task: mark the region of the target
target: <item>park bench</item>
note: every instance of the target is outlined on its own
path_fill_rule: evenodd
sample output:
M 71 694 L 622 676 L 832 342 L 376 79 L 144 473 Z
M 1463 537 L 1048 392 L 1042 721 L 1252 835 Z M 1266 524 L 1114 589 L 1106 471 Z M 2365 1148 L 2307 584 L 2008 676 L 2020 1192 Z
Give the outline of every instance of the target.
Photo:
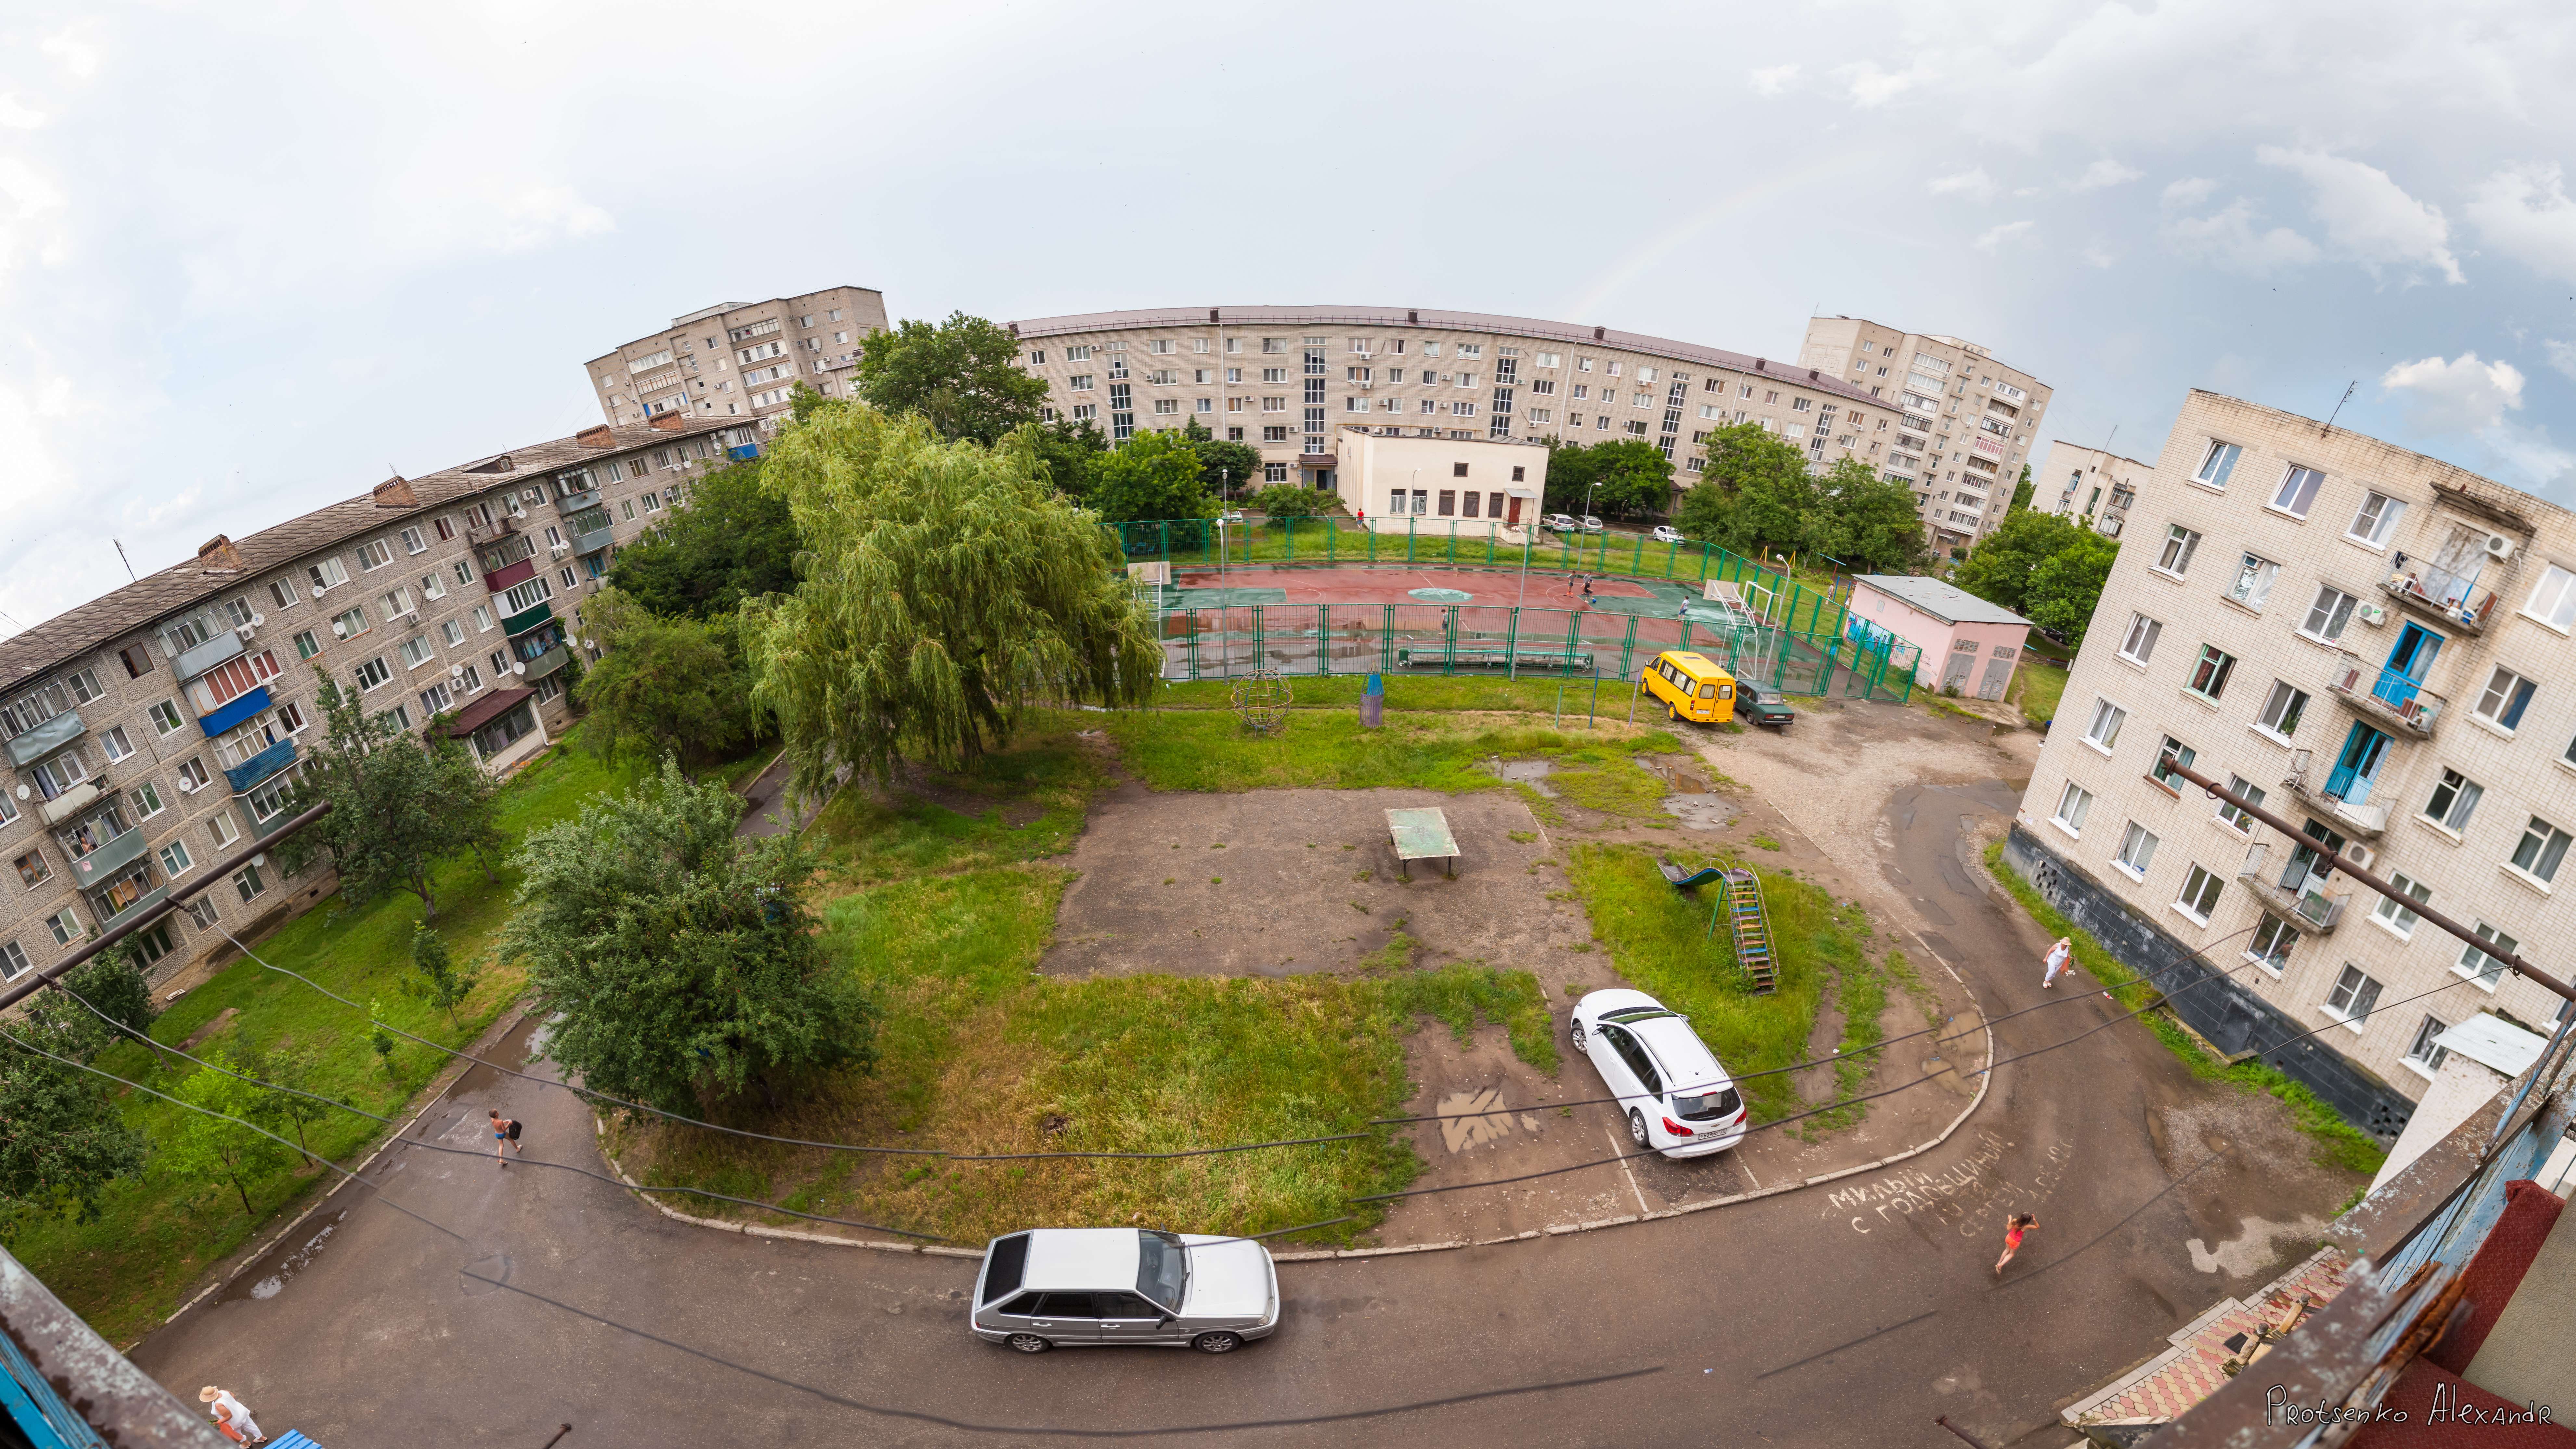
M 1539 653 L 1527 650 L 1487 647 L 1448 649 L 1429 647 L 1416 648 L 1408 647 L 1396 650 L 1396 664 L 1399 669 L 1432 669 L 1446 667 L 1486 669 L 1510 669 L 1516 654 L 1520 670 L 1552 670 L 1570 673 L 1591 673 L 1594 659 L 1587 651 L 1570 655 L 1560 652 Z

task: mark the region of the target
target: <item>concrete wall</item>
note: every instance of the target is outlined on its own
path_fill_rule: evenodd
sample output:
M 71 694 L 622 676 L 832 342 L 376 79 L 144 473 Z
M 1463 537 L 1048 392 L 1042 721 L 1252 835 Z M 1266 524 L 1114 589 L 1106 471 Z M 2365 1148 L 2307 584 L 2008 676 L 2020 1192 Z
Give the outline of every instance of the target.
M 1953 657 L 1968 657 L 1973 661 L 1961 687 L 1962 694 L 2000 700 L 2008 691 L 2012 677 L 2017 672 L 2028 630 L 2019 624 L 1959 623 L 1943 620 L 1862 582 L 1856 585 L 1853 611 L 1921 650 L 1914 674 L 1918 684 L 1937 689 L 1942 685 Z M 2008 667 L 1990 687 L 1986 673 L 1990 660 L 2004 660 Z

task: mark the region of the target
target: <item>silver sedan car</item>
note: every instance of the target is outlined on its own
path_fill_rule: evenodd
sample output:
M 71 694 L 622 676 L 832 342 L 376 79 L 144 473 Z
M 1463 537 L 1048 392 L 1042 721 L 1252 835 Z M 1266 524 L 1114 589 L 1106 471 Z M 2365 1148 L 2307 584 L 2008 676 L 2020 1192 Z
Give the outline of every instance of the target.
M 971 1327 L 976 1336 L 1030 1354 L 1060 1347 L 1127 1345 L 1190 1347 L 1212 1354 L 1226 1353 L 1276 1330 L 1280 1304 L 1275 1265 L 1263 1244 L 1242 1239 L 1131 1229 L 1037 1229 L 995 1238 L 988 1246 L 977 1281 Z

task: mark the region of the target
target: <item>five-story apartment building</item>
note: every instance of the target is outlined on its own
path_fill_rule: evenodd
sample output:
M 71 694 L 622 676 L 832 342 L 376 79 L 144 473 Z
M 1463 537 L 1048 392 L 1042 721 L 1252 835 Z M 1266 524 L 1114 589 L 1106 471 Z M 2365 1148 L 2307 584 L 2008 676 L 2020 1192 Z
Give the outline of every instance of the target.
M 2035 469 L 2034 503 L 2113 538 L 2123 535 L 2129 510 L 2135 505 L 2141 487 L 2156 465 L 2102 450 L 2075 445 L 2061 439 L 2052 443 L 2043 463 Z
M 2576 514 L 2406 449 L 2237 399 L 2193 391 L 2129 513 L 2122 547 L 2018 815 L 2008 852 L 2019 867 L 2137 969 L 2153 971 L 2182 1016 L 2229 1051 L 2262 1051 L 2356 1120 L 2392 1136 L 2440 1063 L 2439 1033 L 2483 1011 L 2547 1031 L 2562 1003 L 2410 910 L 2426 903 L 2503 950 L 2546 958 L 2576 934 L 2576 640 Z M 2289 840 L 2168 774 L 2178 761 L 2302 826 Z M 2403 903 L 2354 884 L 2337 867 L 2360 864 L 2406 893 Z
M 872 289 L 842 286 L 754 303 L 726 303 L 674 318 L 669 327 L 622 345 L 587 364 L 591 389 L 611 426 L 625 426 L 674 415 L 706 419 L 765 419 L 788 410 L 793 386 L 801 380 L 827 397 L 849 397 L 849 381 L 864 337 L 888 325 L 882 294 Z

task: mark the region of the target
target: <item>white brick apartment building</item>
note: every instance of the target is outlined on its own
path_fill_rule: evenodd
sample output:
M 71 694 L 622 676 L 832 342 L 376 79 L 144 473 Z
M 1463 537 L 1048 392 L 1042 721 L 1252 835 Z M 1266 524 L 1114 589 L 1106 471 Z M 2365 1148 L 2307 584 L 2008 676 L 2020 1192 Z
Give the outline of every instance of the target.
M 764 419 L 788 411 L 793 386 L 801 380 L 827 397 L 847 397 L 860 346 L 867 335 L 888 325 L 882 294 L 872 289 L 841 286 L 758 302 L 721 304 L 674 318 L 669 327 L 645 335 L 591 360 L 586 366 L 590 388 L 610 426 L 627 426 L 672 414 L 706 420 Z
M 276 828 L 320 717 L 319 686 L 327 675 L 409 729 L 438 720 L 488 767 L 499 771 L 541 747 L 568 715 L 562 672 L 579 646 L 577 606 L 603 579 L 613 549 L 649 528 L 703 469 L 755 448 L 749 425 L 669 417 L 651 426 L 594 429 L 411 479 L 393 478 L 360 495 L 234 540 L 219 534 L 191 558 L 0 641 L 0 917 L 0 981 L 52 964 L 100 930 L 165 909 L 170 887 Z M 156 981 L 225 947 L 218 925 L 245 936 L 311 901 L 328 877 L 282 880 L 274 864 L 255 862 L 132 936 Z
M 2121 537 L 2127 525 L 2127 516 L 2156 465 L 2102 450 L 2071 444 L 2061 439 L 2052 443 L 2042 462 L 2034 468 L 2034 506 L 2075 520 L 2109 537 Z
M 2481 953 L 2331 869 L 2345 855 L 2476 931 L 2564 971 L 2567 943 L 2576 937 L 2576 660 L 2576 515 L 2423 455 L 2237 399 L 2193 391 L 2130 511 L 2121 550 L 2020 811 L 2010 848 L 2013 860 L 2134 967 L 2155 972 L 2185 1018 L 2228 1050 L 2256 1050 L 2323 1027 L 2310 1042 L 2267 1055 L 2354 1117 L 2389 1135 L 2440 1065 L 2434 1035 L 2483 1011 L 2546 1031 L 2562 1004 Z M 2303 823 L 2306 839 L 2286 840 L 2157 771 L 2172 756 Z M 2180 984 L 2214 969 L 2228 981 Z

